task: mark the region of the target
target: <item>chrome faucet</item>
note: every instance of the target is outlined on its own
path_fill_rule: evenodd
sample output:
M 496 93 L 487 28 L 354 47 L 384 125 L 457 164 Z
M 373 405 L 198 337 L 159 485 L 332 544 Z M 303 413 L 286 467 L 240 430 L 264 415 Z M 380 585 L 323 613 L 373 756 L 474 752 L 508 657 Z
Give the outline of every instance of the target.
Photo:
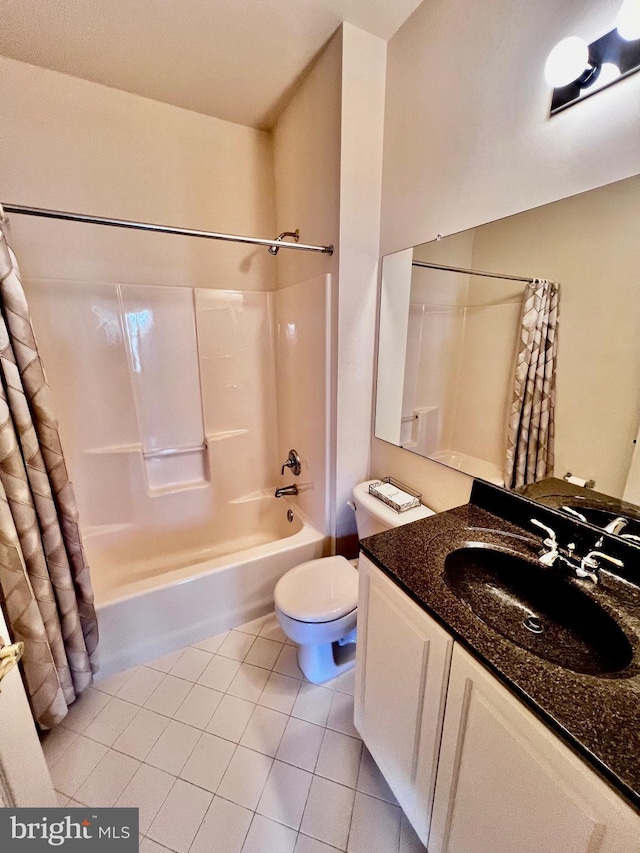
M 599 579 L 598 571 L 600 567 L 600 562 L 605 561 L 619 568 L 624 568 L 624 562 L 596 549 L 601 547 L 599 539 L 595 550 L 591 550 L 581 559 L 579 565 L 575 553 L 576 544 L 570 543 L 565 547 L 566 555 L 560 552 L 556 534 L 554 530 L 536 519 L 531 518 L 531 523 L 545 531 L 548 535 L 543 541 L 543 548 L 539 553 L 538 562 L 544 566 L 551 567 L 558 563 L 566 568 L 575 576 L 580 579 L 589 579 L 594 583 L 598 583 Z
M 543 549 L 539 553 L 539 564 L 550 567 L 554 565 L 556 561 L 560 556 L 557 538 L 555 531 L 538 520 L 531 518 L 531 523 L 542 529 L 548 534 L 547 538 L 543 540 Z M 544 548 L 550 549 L 545 552 Z
M 623 517 L 616 517 L 615 519 L 611 520 L 608 524 L 604 526 L 603 530 L 608 533 L 613 534 L 619 534 L 628 524 L 628 520 Z
M 606 561 L 619 568 L 625 567 L 623 561 L 608 555 L 603 552 L 596 550 L 592 550 L 582 558 L 580 566 L 576 568 L 576 575 L 580 578 L 588 578 L 596 584 L 599 580 L 598 571 L 600 568 L 600 561 Z
M 281 487 L 276 488 L 275 493 L 275 497 L 278 498 L 285 496 L 293 496 L 298 495 L 298 488 L 296 484 L 293 485 Z

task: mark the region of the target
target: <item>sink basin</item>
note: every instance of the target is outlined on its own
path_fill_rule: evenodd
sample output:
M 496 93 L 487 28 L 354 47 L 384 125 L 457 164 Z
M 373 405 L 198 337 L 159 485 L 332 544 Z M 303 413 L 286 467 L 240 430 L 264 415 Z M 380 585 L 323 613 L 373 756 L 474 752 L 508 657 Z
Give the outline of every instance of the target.
M 558 572 L 541 567 L 513 553 L 490 547 L 469 546 L 452 551 L 445 559 L 444 579 L 451 590 L 468 605 L 478 618 L 509 640 L 542 658 L 576 672 L 595 675 L 614 675 L 625 669 L 632 661 L 633 649 L 627 637 L 616 621 L 595 601 Z

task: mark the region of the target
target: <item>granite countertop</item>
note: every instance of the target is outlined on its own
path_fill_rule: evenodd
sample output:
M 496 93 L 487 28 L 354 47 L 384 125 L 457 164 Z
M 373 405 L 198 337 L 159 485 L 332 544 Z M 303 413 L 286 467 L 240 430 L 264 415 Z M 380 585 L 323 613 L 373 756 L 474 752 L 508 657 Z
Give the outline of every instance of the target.
M 602 527 L 615 516 L 622 516 L 627 518 L 629 522 L 637 522 L 626 528 L 624 532 L 638 532 L 635 528 L 640 520 L 640 507 L 627 501 L 588 488 L 580 487 L 558 478 L 548 478 L 519 488 L 519 493 L 532 500 L 556 509 L 560 509 L 565 505 L 577 511 L 593 509 L 603 511 L 602 520 L 587 517 L 587 521 L 596 525 Z M 607 512 L 610 518 L 605 515 Z
M 633 648 L 633 658 L 627 669 L 598 676 L 576 672 L 542 658 L 506 639 L 475 615 L 468 604 L 455 594 L 444 575 L 445 556 L 473 541 L 505 548 L 535 563 L 542 540 L 526 530 L 474 504 L 467 505 L 361 540 L 360 547 L 365 554 L 494 673 L 545 722 L 570 744 L 636 808 L 640 811 L 640 587 L 607 571 L 601 571 L 599 584 L 567 578 L 567 583 L 578 586 L 611 615 L 622 628 Z M 540 567 L 540 571 L 561 572 Z

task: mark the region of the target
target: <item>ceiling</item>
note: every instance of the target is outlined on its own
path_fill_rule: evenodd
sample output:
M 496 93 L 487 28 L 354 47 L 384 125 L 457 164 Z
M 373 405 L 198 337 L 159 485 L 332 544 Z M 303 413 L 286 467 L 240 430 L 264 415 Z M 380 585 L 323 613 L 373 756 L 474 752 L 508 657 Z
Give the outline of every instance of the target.
M 389 39 L 422 0 L 91 0 L 0 0 L 0 54 L 5 56 L 244 125 L 270 129 L 319 51 L 343 20 L 384 39 Z

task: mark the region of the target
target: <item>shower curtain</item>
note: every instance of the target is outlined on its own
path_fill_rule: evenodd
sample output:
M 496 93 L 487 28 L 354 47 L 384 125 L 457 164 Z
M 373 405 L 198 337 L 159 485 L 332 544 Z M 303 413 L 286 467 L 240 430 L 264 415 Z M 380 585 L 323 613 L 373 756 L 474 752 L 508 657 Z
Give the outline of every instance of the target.
M 506 488 L 515 488 L 554 475 L 554 436 L 555 376 L 557 352 L 559 298 L 558 286 L 552 282 L 536 279 L 525 288 L 513 394 L 508 423 L 506 460 L 504 480 Z
M 40 360 L 15 256 L 9 245 L 8 223 L 0 206 L 0 598 L 14 641 L 24 641 L 23 673 L 35 721 L 44 730 L 62 721 L 69 706 L 90 683 L 97 668 L 96 650 L 98 634 L 89 569 L 85 559 L 78 523 L 76 501 L 66 468 L 49 389 Z

